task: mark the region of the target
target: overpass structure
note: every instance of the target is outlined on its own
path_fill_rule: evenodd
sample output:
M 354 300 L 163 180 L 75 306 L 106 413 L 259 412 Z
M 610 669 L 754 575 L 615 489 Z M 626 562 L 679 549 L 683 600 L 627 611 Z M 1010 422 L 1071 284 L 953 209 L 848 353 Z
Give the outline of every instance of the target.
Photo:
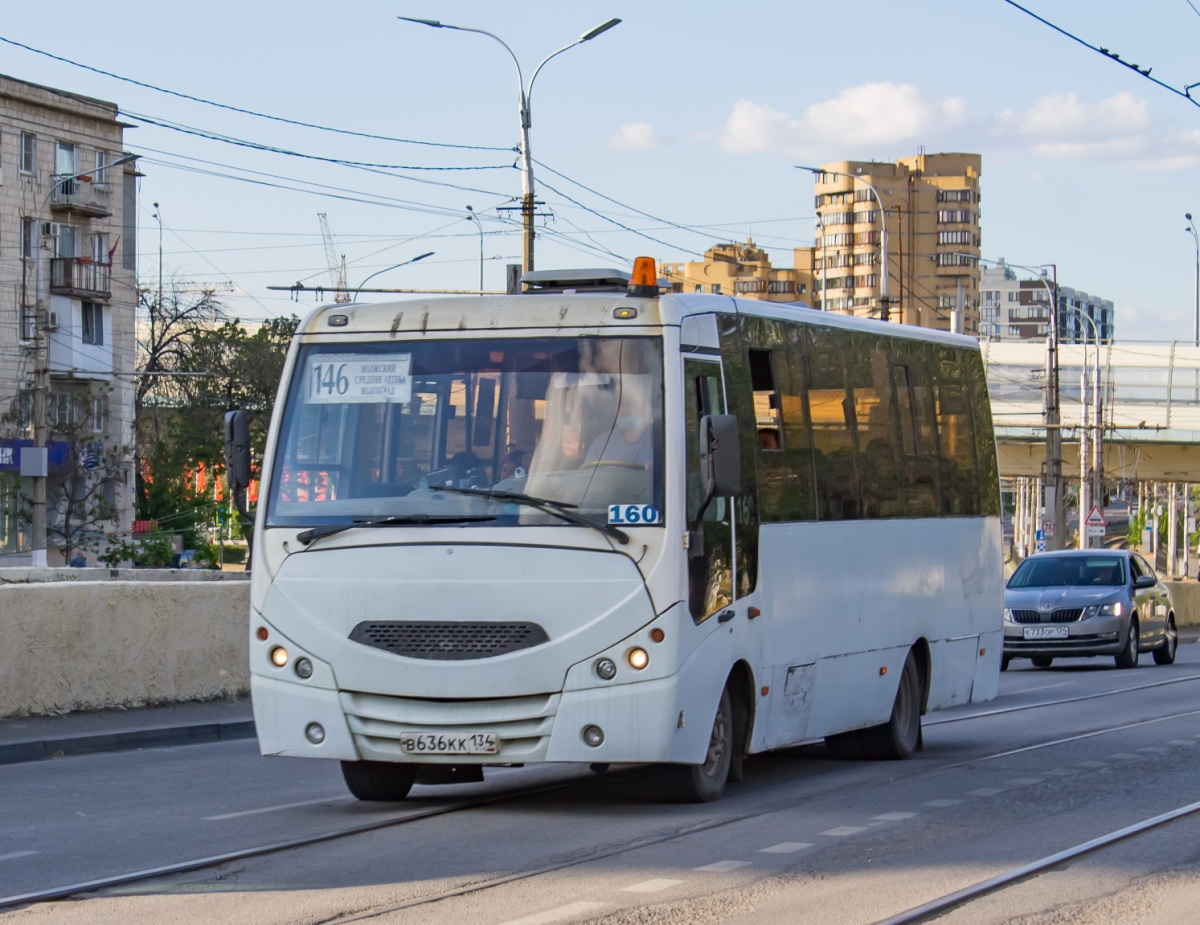
M 1100 345 L 1100 388 L 1103 428 L 1103 472 L 1106 482 L 1200 482 L 1200 349 L 1187 342 L 1126 342 Z M 1044 342 L 981 341 L 996 432 L 1002 478 L 1040 477 L 1044 472 L 1046 456 L 1045 397 L 1047 350 Z M 1096 346 L 1070 344 L 1059 347 L 1060 425 L 1064 478 L 1079 472 L 1082 370 L 1093 368 Z

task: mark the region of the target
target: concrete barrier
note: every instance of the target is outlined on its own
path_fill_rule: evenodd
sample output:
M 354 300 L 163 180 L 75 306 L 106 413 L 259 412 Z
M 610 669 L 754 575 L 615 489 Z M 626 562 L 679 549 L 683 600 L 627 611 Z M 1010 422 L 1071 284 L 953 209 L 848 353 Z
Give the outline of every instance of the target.
M 1200 625 L 1200 581 L 1172 581 L 1165 583 L 1170 591 L 1176 617 L 1176 627 Z
M 90 709 L 229 696 L 249 689 L 248 638 L 249 574 L 182 570 L 0 569 L 0 717 L 18 714 Z

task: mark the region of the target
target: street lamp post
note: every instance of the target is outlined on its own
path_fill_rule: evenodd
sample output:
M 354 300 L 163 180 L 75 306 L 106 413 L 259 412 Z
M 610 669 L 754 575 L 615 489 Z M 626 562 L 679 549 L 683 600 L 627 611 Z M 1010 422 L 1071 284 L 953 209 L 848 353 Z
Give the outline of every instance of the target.
M 375 277 L 391 270 L 415 263 L 428 257 L 433 256 L 435 252 L 426 252 L 403 262 L 384 268 L 373 273 L 364 279 L 356 289 L 359 290 L 365 288 L 365 284 Z M 351 302 L 356 302 L 359 292 L 356 291 Z
M 881 197 L 876 187 L 871 183 L 856 175 L 826 170 L 818 168 L 796 165 L 796 169 L 805 170 L 815 175 L 825 173 L 834 176 L 848 177 L 852 182 L 860 182 L 867 187 L 874 197 L 879 208 L 881 265 L 880 284 L 881 320 L 890 321 L 889 309 L 890 301 L 888 294 L 889 268 L 888 263 L 886 214 Z
M 484 235 L 481 220 L 478 214 L 473 210 L 472 206 L 467 205 L 468 217 L 468 221 L 474 221 L 477 226 L 479 234 L 479 246 L 480 250 L 479 265 L 479 286 L 480 292 L 482 295 L 484 283 L 483 277 L 484 271 Z
M 512 50 L 502 39 L 490 32 L 481 29 L 451 25 L 435 20 L 399 16 L 400 20 L 428 26 L 484 35 L 499 43 L 508 53 L 516 69 L 519 83 L 520 155 L 522 178 L 522 213 L 523 237 L 522 268 L 524 273 L 534 270 L 534 183 L 529 136 L 531 121 L 530 99 L 533 85 L 542 68 L 552 59 L 571 48 L 597 37 L 620 23 L 620 18 L 613 18 L 585 33 L 577 39 L 552 53 L 540 62 L 526 87 L 518 59 Z
M 39 246 L 35 285 L 35 358 L 33 407 L 34 445 L 38 474 L 32 476 L 31 521 L 31 567 L 47 567 L 46 516 L 47 490 L 46 480 L 48 467 L 46 448 L 48 439 L 47 412 L 49 354 L 46 334 L 42 290 L 41 255 Z M 92 171 L 80 171 L 69 175 L 53 176 L 51 184 L 34 217 L 35 223 L 40 221 L 54 193 L 59 187 L 76 180 L 90 181 Z M 128 154 L 105 166 L 106 170 L 137 160 L 138 155 Z

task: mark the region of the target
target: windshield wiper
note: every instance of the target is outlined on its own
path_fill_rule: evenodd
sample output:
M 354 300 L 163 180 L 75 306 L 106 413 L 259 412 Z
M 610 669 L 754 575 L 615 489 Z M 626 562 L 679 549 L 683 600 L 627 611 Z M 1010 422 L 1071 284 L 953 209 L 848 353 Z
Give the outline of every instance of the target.
M 617 527 L 573 510 L 575 505 L 516 492 L 501 490 L 463 488 L 442 485 L 444 486 L 430 486 L 430 490 L 437 490 L 467 495 L 478 496 L 493 500 L 504 501 L 528 505 L 550 513 L 565 521 L 592 528 L 616 539 L 622 544 L 629 543 L 629 536 Z
M 400 525 L 423 524 L 436 524 L 488 521 L 497 519 L 494 515 L 447 515 L 443 516 L 418 513 L 407 515 L 392 515 L 375 518 L 360 518 L 347 523 L 330 524 L 305 530 L 297 535 L 297 540 L 307 545 L 317 539 L 334 535 L 354 528 Z

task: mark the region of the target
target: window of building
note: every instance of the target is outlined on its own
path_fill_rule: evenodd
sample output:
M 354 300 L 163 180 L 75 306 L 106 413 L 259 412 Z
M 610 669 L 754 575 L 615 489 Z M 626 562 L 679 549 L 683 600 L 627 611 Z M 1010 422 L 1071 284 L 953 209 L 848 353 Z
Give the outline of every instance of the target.
M 854 277 L 856 288 L 862 288 L 866 287 L 871 288 L 878 286 L 878 282 L 879 278 L 878 274 L 872 273 Z
M 94 433 L 103 433 L 105 424 L 104 413 L 104 403 L 102 398 L 93 398 L 92 423 L 92 428 Z
M 859 203 L 859 202 L 870 201 L 873 199 L 873 194 L 871 190 L 867 188 L 859 188 L 854 191 L 854 202 Z
M 961 189 L 963 190 L 939 190 L 936 197 L 938 202 L 968 202 L 972 201 L 972 194 L 970 190 Z
M 767 291 L 767 281 L 763 280 L 737 280 L 734 284 L 734 291 L 737 293 L 759 293 Z
M 878 211 L 873 209 L 860 211 L 853 213 L 853 219 L 855 224 L 874 224 L 878 219 Z
M 973 213 L 969 210 L 939 210 L 937 213 L 937 220 L 939 224 L 954 223 L 973 223 L 974 219 Z
M 81 339 L 84 344 L 97 345 L 103 345 L 103 307 L 100 303 L 84 301 L 82 307 Z
M 93 179 L 96 184 L 107 184 L 108 180 L 107 171 L 107 166 L 110 159 L 107 151 L 96 150 L 95 155 L 95 167 Z
M 858 232 L 853 235 L 855 245 L 879 245 L 879 232 L 874 231 L 868 232 Z
M 796 287 L 793 281 L 789 280 L 770 280 L 768 283 L 768 292 L 777 294 L 794 292 Z
M 711 284 L 711 292 L 714 294 L 721 294 L 721 284 L 717 283 Z
M 75 144 L 68 142 L 59 141 L 56 145 L 55 162 L 55 174 L 59 176 L 71 176 L 79 172 Z
M 22 219 L 21 224 L 21 230 L 20 253 L 22 257 L 31 258 L 35 256 L 35 232 L 36 228 L 35 219 L 27 217 Z
M 20 138 L 20 172 L 26 174 L 32 174 L 36 172 L 36 135 L 32 133 L 22 132 Z

